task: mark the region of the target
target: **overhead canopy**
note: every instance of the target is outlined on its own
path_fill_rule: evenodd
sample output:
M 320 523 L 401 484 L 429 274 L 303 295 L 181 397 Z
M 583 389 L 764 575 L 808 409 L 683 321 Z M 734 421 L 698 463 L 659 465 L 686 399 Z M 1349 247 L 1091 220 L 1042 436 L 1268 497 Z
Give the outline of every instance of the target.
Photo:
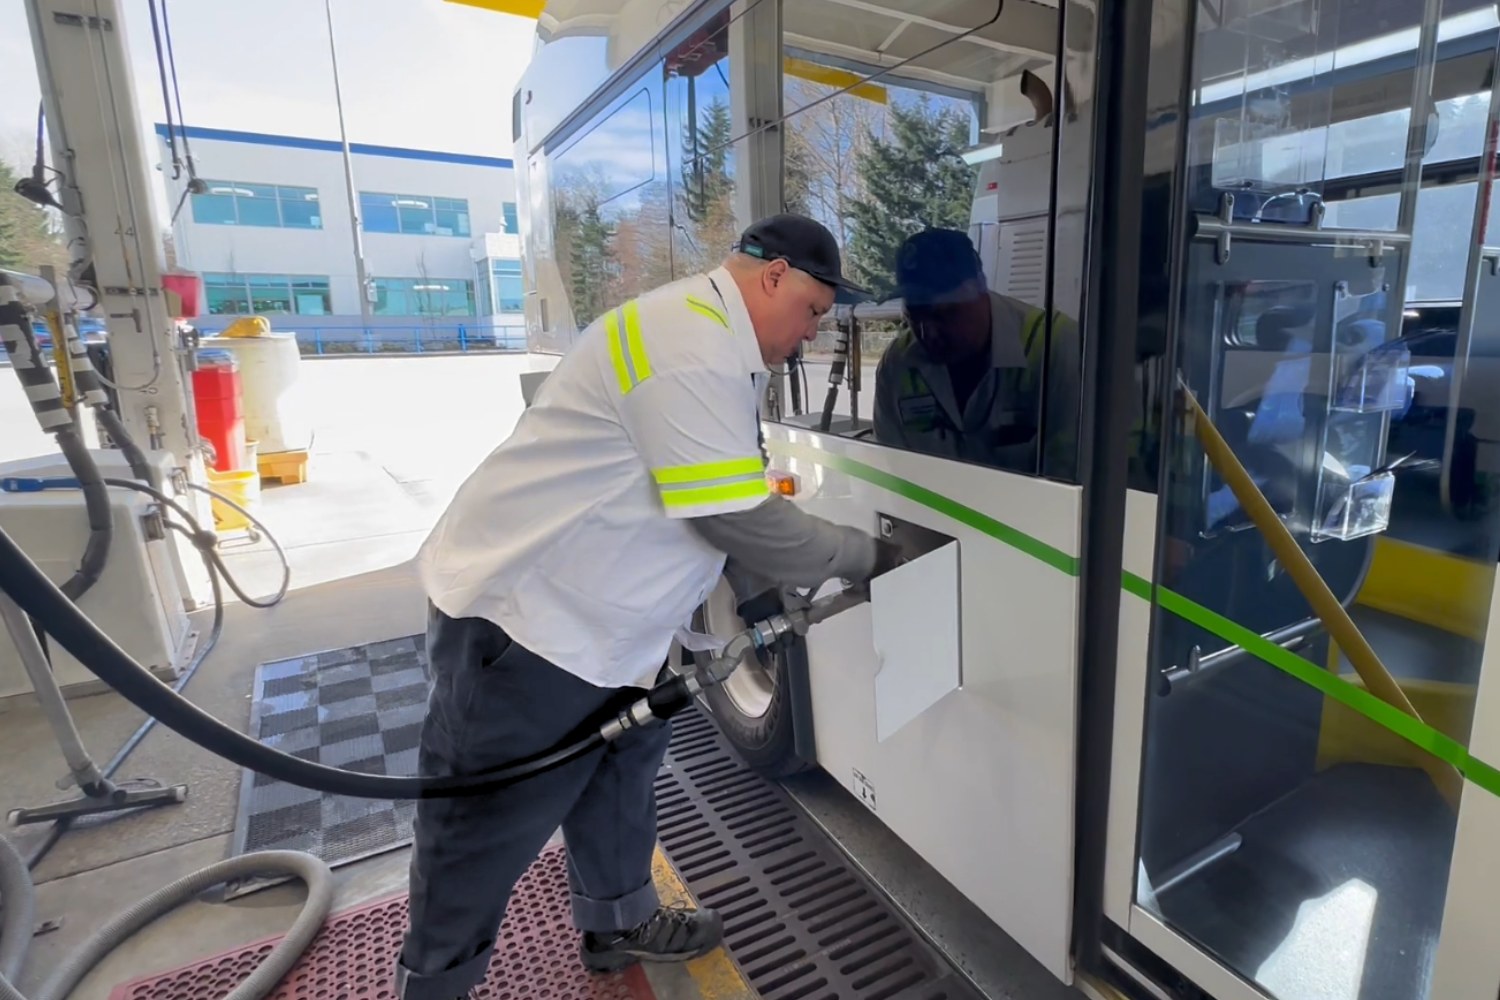
M 445 0 L 448 2 L 470 6 L 501 13 L 510 14 L 533 19 L 539 18 L 546 5 L 546 0 Z

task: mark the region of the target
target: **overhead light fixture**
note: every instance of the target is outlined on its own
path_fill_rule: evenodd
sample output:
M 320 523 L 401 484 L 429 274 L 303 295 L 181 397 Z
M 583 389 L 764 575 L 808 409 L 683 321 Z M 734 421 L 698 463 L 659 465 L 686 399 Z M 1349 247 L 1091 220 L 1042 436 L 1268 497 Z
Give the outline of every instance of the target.
M 970 166 L 991 160 L 997 159 L 1003 154 L 1003 143 L 994 143 L 992 144 L 976 146 L 965 150 L 960 153 L 960 157 Z

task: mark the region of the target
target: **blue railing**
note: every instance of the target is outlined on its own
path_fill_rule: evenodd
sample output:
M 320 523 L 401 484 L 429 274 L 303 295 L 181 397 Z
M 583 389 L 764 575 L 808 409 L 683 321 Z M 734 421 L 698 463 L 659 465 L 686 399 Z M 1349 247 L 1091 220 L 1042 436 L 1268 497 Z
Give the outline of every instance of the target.
M 363 327 L 358 325 L 313 326 L 287 324 L 297 336 L 301 352 L 306 355 L 329 356 L 364 354 L 482 353 L 526 351 L 525 329 L 457 324 L 431 324 Z M 206 336 L 215 331 L 204 330 Z

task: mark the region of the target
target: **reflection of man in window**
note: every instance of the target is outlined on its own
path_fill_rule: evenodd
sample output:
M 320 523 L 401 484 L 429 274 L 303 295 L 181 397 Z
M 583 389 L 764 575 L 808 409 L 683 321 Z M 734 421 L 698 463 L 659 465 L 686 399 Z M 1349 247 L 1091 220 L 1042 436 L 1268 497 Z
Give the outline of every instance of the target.
M 1043 369 L 1048 340 L 1045 311 L 989 290 L 978 254 L 966 233 L 954 230 L 930 229 L 909 237 L 897 252 L 895 279 L 909 329 L 884 352 L 876 373 L 874 424 L 876 441 L 895 447 L 1027 473 L 1036 470 L 1042 421 Z M 1076 446 L 1079 358 L 1076 326 L 1057 317 L 1052 334 L 1051 392 L 1047 394 L 1047 469 L 1070 473 Z

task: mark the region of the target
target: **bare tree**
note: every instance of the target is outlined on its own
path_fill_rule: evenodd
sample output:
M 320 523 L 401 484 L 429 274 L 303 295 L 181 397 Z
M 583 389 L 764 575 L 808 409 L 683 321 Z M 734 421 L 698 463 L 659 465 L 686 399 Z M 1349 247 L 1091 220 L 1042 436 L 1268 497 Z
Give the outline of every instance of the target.
M 886 106 L 846 93 L 810 107 L 834 89 L 825 85 L 789 78 L 786 82 L 786 103 L 802 109 L 794 113 L 787 121 L 788 160 L 802 176 L 798 178 L 799 194 L 805 201 L 805 211 L 829 227 L 843 246 L 850 236 L 848 205 L 862 200 L 865 193 L 859 163 L 873 136 L 884 134 Z

